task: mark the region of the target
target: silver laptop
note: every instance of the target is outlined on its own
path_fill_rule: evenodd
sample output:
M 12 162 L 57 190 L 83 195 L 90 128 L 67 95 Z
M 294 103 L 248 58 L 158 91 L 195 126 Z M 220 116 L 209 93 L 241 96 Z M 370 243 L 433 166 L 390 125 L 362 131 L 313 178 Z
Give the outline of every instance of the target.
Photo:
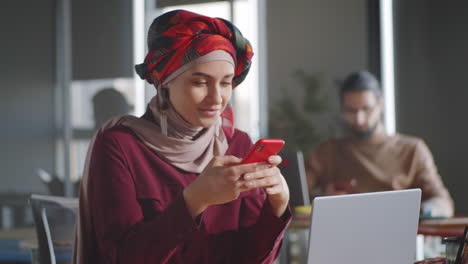
M 341 264 L 345 263 L 374 264 L 409 264 L 414 263 L 416 251 L 416 240 L 421 194 L 421 189 L 409 189 L 411 190 L 392 191 L 345 195 L 318 197 L 313 200 L 313 206 L 309 239 L 308 264 Z

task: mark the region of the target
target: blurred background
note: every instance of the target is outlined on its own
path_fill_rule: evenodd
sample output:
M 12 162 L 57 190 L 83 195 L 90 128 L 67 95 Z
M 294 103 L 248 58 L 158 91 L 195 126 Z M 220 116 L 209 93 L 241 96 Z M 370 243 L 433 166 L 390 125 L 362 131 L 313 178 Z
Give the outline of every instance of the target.
M 255 55 L 252 70 L 246 81 L 234 91 L 233 103 L 236 113 L 236 126 L 248 132 L 254 139 L 281 134 L 291 146 L 307 152 L 321 141 L 341 133 L 336 85 L 351 71 L 367 70 L 377 75 L 382 82 L 386 103 L 385 123 L 389 133 L 400 132 L 423 138 L 431 149 L 443 180 L 454 198 L 457 215 L 468 215 L 468 161 L 468 124 L 467 120 L 468 82 L 468 1 L 406 0 L 296 0 L 292 1 L 270 0 L 237 0 L 225 1 L 203 0 L 38 0 L 3 0 L 0 9 L 0 111 L 5 117 L 0 134 L 0 228 L 5 230 L 33 224 L 27 200 L 31 193 L 76 196 L 88 144 L 96 128 L 110 117 L 123 114 L 141 115 L 156 90 L 135 76 L 133 65 L 142 62 L 146 53 L 146 32 L 153 19 L 164 12 L 180 8 L 233 21 L 253 44 Z

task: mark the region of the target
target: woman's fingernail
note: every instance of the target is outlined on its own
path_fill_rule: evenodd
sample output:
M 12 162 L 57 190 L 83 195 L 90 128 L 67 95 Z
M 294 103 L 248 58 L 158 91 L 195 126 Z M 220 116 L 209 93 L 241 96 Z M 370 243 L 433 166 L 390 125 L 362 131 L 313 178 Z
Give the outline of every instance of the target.
M 252 177 L 251 174 L 245 174 L 244 177 L 244 179 L 250 179 Z

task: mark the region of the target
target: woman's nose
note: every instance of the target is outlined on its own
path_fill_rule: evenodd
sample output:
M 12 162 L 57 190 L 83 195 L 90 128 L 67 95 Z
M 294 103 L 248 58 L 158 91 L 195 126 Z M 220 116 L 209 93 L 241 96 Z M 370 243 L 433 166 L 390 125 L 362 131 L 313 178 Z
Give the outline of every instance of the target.
M 222 99 L 221 88 L 220 84 L 214 84 L 211 88 L 209 92 L 209 97 L 215 105 L 216 104 L 220 104 L 222 103 Z

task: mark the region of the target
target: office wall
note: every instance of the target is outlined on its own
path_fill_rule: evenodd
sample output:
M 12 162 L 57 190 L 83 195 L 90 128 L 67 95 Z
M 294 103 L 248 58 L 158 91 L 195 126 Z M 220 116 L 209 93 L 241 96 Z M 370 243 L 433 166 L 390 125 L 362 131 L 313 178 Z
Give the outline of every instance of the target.
M 54 31 L 54 0 L 29 1 L 26 8 L 23 1 L 8 0 L 3 2 L 0 11 L 0 30 L 1 34 L 0 55 L 0 112 L 3 117 L 0 133 L 0 193 L 23 192 L 39 192 L 46 190 L 35 173 L 35 169 L 40 167 L 50 171 L 54 168 L 54 79 L 55 50 Z
M 5 119 L 0 132 L 0 193 L 16 193 L 45 192 L 46 188 L 36 174 L 36 168 L 42 168 L 49 172 L 53 172 L 55 168 L 55 141 L 58 136 L 55 127 L 56 111 L 55 98 L 56 51 L 55 12 L 56 0 L 25 1 L 5 0 L 0 9 L 0 31 L 1 37 L 0 50 L 0 110 Z M 131 77 L 133 73 L 132 14 L 132 1 L 120 0 L 95 1 L 89 0 L 72 1 L 72 77 L 76 80 Z
M 468 24 L 468 1 L 452 1 L 448 2 L 433 0 L 422 0 L 408 1 L 400 0 L 396 1 L 395 10 L 398 21 L 395 29 L 397 38 L 396 69 L 397 79 L 397 127 L 399 131 L 419 136 L 425 139 L 432 151 L 442 177 L 456 201 L 456 213 L 464 215 L 468 214 L 468 196 L 466 192 L 468 184 L 468 137 L 467 107 L 468 93 L 467 85 L 468 81 L 468 36 L 467 32 Z
M 338 105 L 336 80 L 342 79 L 350 72 L 369 68 L 368 50 L 369 42 L 367 19 L 368 20 L 367 0 L 344 1 L 336 0 L 298 0 L 294 1 L 268 0 L 267 7 L 268 86 L 268 97 L 271 108 L 283 94 L 281 89 L 287 89 L 289 93 L 297 102 L 301 102 L 303 91 L 301 86 L 291 75 L 296 70 L 303 70 L 307 73 L 321 72 L 323 76 L 323 82 L 322 87 L 324 94 L 329 96 L 330 107 L 333 111 L 324 115 L 316 122 L 318 126 L 328 126 L 330 122 L 336 123 Z
M 104 78 L 129 77 L 133 77 L 133 47 L 132 14 L 132 1 L 124 0 L 81 0 L 77 1 L 71 1 L 72 5 L 72 43 L 73 79 L 77 80 L 100 79 Z

